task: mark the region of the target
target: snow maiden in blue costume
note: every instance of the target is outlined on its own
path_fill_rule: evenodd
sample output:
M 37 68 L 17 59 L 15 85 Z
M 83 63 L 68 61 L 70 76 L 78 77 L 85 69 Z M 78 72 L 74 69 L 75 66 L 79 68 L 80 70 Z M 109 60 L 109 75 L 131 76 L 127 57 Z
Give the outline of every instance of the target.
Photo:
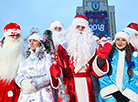
M 115 42 L 112 47 L 112 49 L 109 55 L 108 56 L 109 67 L 110 69 L 109 73 L 105 75 L 101 78 L 99 78 L 99 83 L 101 88 L 99 96 L 99 98 L 98 102 L 134 102 L 138 102 L 138 57 L 136 58 L 135 59 L 130 51 L 129 45 L 128 45 L 130 37 L 128 32 L 123 31 L 116 33 L 115 38 Z

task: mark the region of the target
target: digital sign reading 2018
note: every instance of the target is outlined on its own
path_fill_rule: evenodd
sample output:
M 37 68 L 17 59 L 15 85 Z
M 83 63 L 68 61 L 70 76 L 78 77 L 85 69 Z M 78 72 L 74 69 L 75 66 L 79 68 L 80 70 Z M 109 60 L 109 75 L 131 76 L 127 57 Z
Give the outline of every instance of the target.
M 104 36 L 107 37 L 109 36 L 108 23 L 108 19 L 107 12 L 87 12 L 89 13 L 85 13 L 85 15 L 88 19 L 90 28 L 91 28 L 94 33 L 94 35 L 95 35 L 101 38 L 102 37 Z

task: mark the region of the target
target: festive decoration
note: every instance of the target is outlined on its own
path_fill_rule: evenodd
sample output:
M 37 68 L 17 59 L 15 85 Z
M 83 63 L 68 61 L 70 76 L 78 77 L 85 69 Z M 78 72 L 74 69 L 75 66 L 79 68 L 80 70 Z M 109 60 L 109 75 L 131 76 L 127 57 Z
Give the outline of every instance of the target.
M 51 55 L 52 51 L 51 53 L 52 49 L 51 45 L 52 39 L 52 34 L 51 30 L 45 30 L 43 35 L 44 35 L 43 39 L 43 43 L 45 48 L 48 54 L 49 52 Z
M 44 33 L 44 40 L 43 38 L 44 45 L 46 49 L 47 52 L 49 53 L 53 56 L 52 59 L 52 60 L 54 64 L 53 65 L 55 69 L 56 65 L 56 55 L 55 57 L 56 52 L 54 44 L 52 38 L 52 32 L 50 30 L 46 30 Z M 63 78 L 61 73 L 61 76 L 59 72 L 58 74 L 60 75 L 54 76 L 57 74 L 52 73 L 54 74 L 50 74 L 54 77 L 56 77 L 57 80 L 58 78 L 59 84 L 59 97 L 63 98 L 62 99 L 62 102 L 69 102 L 69 98 L 68 95 L 67 95 L 64 93 L 65 89 L 65 85 L 63 83 Z M 52 68 L 51 66 L 50 70 Z M 55 70 L 54 72 L 56 72 Z M 59 70 L 60 72 L 60 69 Z
M 113 64 L 112 63 L 113 60 L 111 58 L 107 58 L 109 64 Z
M 135 67 L 135 65 L 134 61 L 130 61 L 127 63 L 127 67 L 130 68 L 130 67 L 133 68 Z

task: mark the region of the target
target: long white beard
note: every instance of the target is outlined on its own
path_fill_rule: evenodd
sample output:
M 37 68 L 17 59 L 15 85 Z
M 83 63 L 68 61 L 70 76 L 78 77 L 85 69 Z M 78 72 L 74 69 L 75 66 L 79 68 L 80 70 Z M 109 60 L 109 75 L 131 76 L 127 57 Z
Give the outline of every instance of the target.
M 78 68 L 80 68 L 84 66 L 84 65 L 88 63 L 88 62 L 95 54 L 96 48 L 93 42 L 92 37 L 93 36 L 91 31 L 87 29 L 85 31 L 81 32 L 83 34 L 80 34 L 80 31 L 76 30 L 76 28 L 70 27 L 67 31 L 67 40 L 68 44 L 67 45 L 67 51 L 70 56 L 71 56 L 70 59 L 73 59 L 74 65 L 75 66 Z
M 0 79 L 5 80 L 8 82 L 12 81 L 15 77 L 16 75 L 17 70 L 20 58 L 22 47 L 22 42 L 21 38 L 20 38 L 16 40 L 14 40 L 8 37 L 6 37 L 4 41 L 4 44 L 0 52 Z
M 131 43 L 136 51 L 138 51 L 138 43 L 137 45 L 138 41 L 138 38 L 134 36 L 132 36 L 130 40 Z
M 64 42 L 65 38 L 65 32 L 63 31 L 59 31 L 61 32 L 54 31 L 52 35 L 54 44 L 56 49 L 57 49 L 58 45 L 63 43 L 61 42 Z

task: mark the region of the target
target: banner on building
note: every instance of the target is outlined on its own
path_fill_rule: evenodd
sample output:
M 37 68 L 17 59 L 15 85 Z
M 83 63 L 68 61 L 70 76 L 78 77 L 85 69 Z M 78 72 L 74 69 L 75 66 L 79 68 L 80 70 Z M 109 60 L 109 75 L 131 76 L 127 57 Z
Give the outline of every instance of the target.
M 108 37 L 109 35 L 108 19 L 108 17 L 107 12 L 87 12 L 86 14 L 85 12 L 85 16 L 88 18 L 89 24 L 89 26 L 94 33 L 94 35 L 95 35 L 101 38 L 101 37 L 105 36 L 103 37 Z

